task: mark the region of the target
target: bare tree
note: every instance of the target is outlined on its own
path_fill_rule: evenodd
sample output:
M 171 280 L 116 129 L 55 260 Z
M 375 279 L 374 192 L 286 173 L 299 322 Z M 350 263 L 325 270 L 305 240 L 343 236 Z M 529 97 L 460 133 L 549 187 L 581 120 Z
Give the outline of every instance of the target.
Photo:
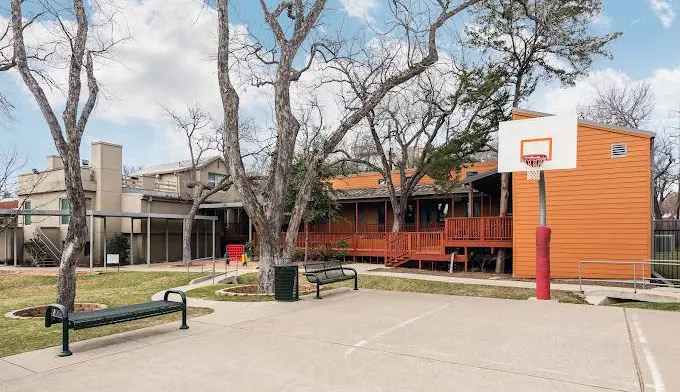
M 649 84 L 646 81 L 641 83 L 629 83 L 623 86 L 611 85 L 597 91 L 596 96 L 588 103 L 584 105 L 579 105 L 578 111 L 581 118 L 608 124 L 638 129 L 650 120 L 655 107 L 655 99 Z
M 219 144 L 214 128 L 214 122 L 208 112 L 195 103 L 188 103 L 185 113 L 180 114 L 168 108 L 162 108 L 175 128 L 185 139 L 190 159 L 190 166 L 187 172 L 186 184 L 192 204 L 183 224 L 182 243 L 182 251 L 183 262 L 187 264 L 191 263 L 191 238 L 195 216 L 198 212 L 200 206 L 211 196 L 220 191 L 228 189 L 232 184 L 229 176 L 221 177 L 218 182 L 206 180 L 202 180 L 198 169 L 206 153 L 218 150 Z
M 346 151 L 342 151 L 346 160 L 361 164 L 381 174 L 385 181 L 394 215 L 392 229 L 395 233 L 400 231 L 404 221 L 409 198 L 425 174 L 436 175 L 436 180 L 455 181 L 450 174 L 459 170 L 462 164 L 470 162 L 473 155 L 486 147 L 490 132 L 495 128 L 502 112 L 503 95 L 501 89 L 503 80 L 497 72 L 478 69 L 467 70 L 458 68 L 445 72 L 433 68 L 411 80 L 408 86 L 392 93 L 366 117 L 373 155 L 379 161 L 354 156 Z M 352 86 L 360 99 L 365 86 Z M 394 170 L 398 171 L 399 181 L 398 185 L 393 181 L 392 174 Z M 458 81 L 453 89 L 447 91 L 446 84 L 452 84 L 452 80 Z
M 670 198 L 674 191 L 674 186 L 677 182 L 678 160 L 675 153 L 677 150 L 677 145 L 668 138 L 664 136 L 657 136 L 654 140 L 653 180 L 654 194 L 654 215 L 655 219 L 662 219 L 664 215 L 663 207 Z M 674 211 L 677 220 L 678 208 L 678 203 L 676 199 Z
M 458 1 L 438 0 L 436 8 L 418 12 L 403 1 L 390 2 L 390 9 L 396 18 L 410 19 L 413 23 L 400 23 L 412 27 L 403 32 L 410 38 L 408 50 L 400 53 L 400 62 L 396 64 L 394 57 L 387 58 L 377 69 L 361 71 L 368 57 L 357 58 L 354 54 L 337 55 L 338 51 L 319 41 L 311 43 L 304 64 L 298 69 L 296 59 L 302 55 L 301 48 L 318 22 L 326 6 L 326 0 L 316 0 L 306 7 L 302 0 L 281 1 L 271 10 L 263 0 L 260 1 L 266 26 L 274 35 L 275 48 L 268 57 L 258 56 L 273 68 L 271 79 L 266 80 L 260 85 L 273 88 L 276 140 L 266 180 L 266 192 L 261 193 L 247 181 L 238 139 L 239 93 L 234 86 L 229 65 L 236 60 L 231 51 L 228 0 L 218 0 L 218 78 L 224 111 L 226 158 L 229 162 L 234 184 L 258 232 L 260 240 L 260 288 L 264 293 L 273 291 L 273 265 L 290 258 L 299 227 L 307 207 L 319 168 L 349 130 L 360 122 L 385 96 L 389 91 L 423 72 L 438 60 L 437 32 L 447 21 L 479 0 Z M 355 106 L 348 110 L 308 160 L 306 175 L 296 199 L 290 218 L 283 248 L 280 243 L 280 236 L 283 225 L 283 204 L 290 179 L 295 147 L 300 124 L 292 110 L 290 93 L 291 87 L 312 65 L 319 55 L 326 63 L 352 67 L 358 71 L 352 76 L 372 79 L 375 83 L 365 83 L 371 87 L 363 102 L 355 102 Z M 428 19 L 433 16 L 421 29 L 415 18 Z M 364 45 L 364 53 L 368 53 L 369 47 Z
M 94 73 L 93 52 L 87 49 L 88 27 L 88 12 L 85 8 L 83 0 L 73 0 L 71 10 L 56 10 L 45 3 L 45 9 L 61 28 L 62 35 L 70 49 L 68 64 L 68 83 L 62 119 L 63 126 L 36 76 L 32 73 L 24 39 L 24 28 L 25 24 L 22 13 L 22 0 L 11 0 L 11 22 L 13 38 L 13 61 L 24 83 L 35 99 L 46 122 L 51 135 L 64 164 L 66 192 L 70 203 L 71 216 L 68 227 L 59 268 L 57 288 L 57 302 L 72 310 L 74 306 L 76 287 L 76 267 L 87 237 L 85 202 L 80 166 L 80 145 L 86 125 L 95 106 L 99 88 Z M 86 76 L 87 92 L 83 101 L 81 79 L 83 72 Z M 68 16 L 72 16 L 74 20 L 65 21 Z
M 608 43 L 620 36 L 620 32 L 610 33 L 602 36 L 592 35 L 589 26 L 594 17 L 598 16 L 602 8 L 601 0 L 487 0 L 479 5 L 473 12 L 473 21 L 466 30 L 469 45 L 487 52 L 494 60 L 506 67 L 510 92 L 509 101 L 512 107 L 517 107 L 534 92 L 539 82 L 557 79 L 565 85 L 573 84 L 577 77 L 585 74 L 589 69 L 594 59 L 599 56 L 612 57 L 607 48 Z M 509 208 L 510 174 L 504 172 L 501 176 L 500 209 L 500 216 L 507 215 Z M 496 274 L 504 271 L 505 249 L 501 248 L 497 253 Z
M 589 120 L 603 123 L 638 129 L 648 124 L 652 117 L 655 106 L 655 98 L 647 82 L 640 83 L 629 83 L 623 86 L 610 85 L 598 90 L 594 98 L 589 103 L 578 105 L 579 117 Z M 653 156 L 654 217 L 660 220 L 663 216 L 661 207 L 672 191 L 672 185 L 677 181 L 677 159 L 675 155 L 676 145 L 669 139 L 662 135 L 655 138 Z M 676 217 L 678 208 L 676 205 Z

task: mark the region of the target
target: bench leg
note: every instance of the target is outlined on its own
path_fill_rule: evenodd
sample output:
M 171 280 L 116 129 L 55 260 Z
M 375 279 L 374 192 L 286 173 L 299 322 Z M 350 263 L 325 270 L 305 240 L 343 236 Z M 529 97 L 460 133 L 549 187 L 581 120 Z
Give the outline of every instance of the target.
M 320 294 L 320 286 L 317 282 L 316 289 L 316 297 L 317 299 L 321 299 Z
M 358 277 L 355 272 L 354 282 L 354 286 L 353 290 L 358 290 Z
M 182 311 L 182 325 L 178 328 L 182 330 L 186 329 L 189 329 L 189 327 L 187 323 L 187 308 L 185 304 Z
M 69 349 L 69 330 L 68 321 L 66 320 L 62 320 L 62 350 L 59 354 L 58 356 L 61 357 L 71 356 L 73 354 L 72 353 Z

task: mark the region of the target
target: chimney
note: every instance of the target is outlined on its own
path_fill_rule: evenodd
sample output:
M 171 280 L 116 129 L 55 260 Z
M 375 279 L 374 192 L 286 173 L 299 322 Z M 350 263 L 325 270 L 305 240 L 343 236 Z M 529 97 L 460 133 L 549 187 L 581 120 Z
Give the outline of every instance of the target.
M 52 170 L 61 169 L 65 166 L 63 166 L 63 162 L 60 156 L 56 155 L 51 155 L 47 157 L 47 170 Z

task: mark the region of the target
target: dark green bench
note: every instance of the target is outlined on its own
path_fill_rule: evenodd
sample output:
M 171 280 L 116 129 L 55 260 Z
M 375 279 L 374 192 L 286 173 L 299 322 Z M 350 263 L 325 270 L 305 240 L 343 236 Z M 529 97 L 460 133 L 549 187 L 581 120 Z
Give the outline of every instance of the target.
M 49 327 L 53 324 L 62 323 L 62 350 L 59 355 L 61 357 L 73 355 L 69 348 L 69 329 L 77 330 L 130 321 L 182 311 L 182 323 L 179 329 L 188 329 L 186 313 L 187 308 L 185 293 L 178 290 L 167 290 L 162 300 L 111 308 L 80 312 L 67 312 L 66 308 L 59 304 L 51 304 L 47 306 L 45 313 L 45 326 Z M 170 294 L 178 294 L 181 298 L 181 302 L 167 300 Z
M 311 284 L 316 284 L 316 298 L 320 298 L 320 286 L 326 284 L 353 279 L 354 279 L 354 290 L 358 290 L 358 276 L 356 270 L 348 267 L 344 267 L 340 261 L 326 261 L 322 262 L 316 262 L 303 264 L 305 271 L 303 274 Z M 351 274 L 345 273 L 345 271 L 351 271 Z

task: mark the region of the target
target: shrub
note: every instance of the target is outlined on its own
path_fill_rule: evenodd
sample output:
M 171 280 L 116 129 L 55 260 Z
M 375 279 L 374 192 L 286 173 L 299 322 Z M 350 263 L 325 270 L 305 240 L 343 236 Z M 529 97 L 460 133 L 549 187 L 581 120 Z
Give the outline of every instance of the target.
M 41 242 L 32 239 L 24 243 L 24 250 L 26 254 L 24 258 L 26 263 L 30 265 L 36 265 L 40 261 L 47 258 L 48 252 L 46 245 Z
M 127 264 L 129 259 L 130 253 L 130 245 L 128 237 L 121 234 L 117 234 L 107 240 L 107 254 L 118 254 L 120 264 Z

